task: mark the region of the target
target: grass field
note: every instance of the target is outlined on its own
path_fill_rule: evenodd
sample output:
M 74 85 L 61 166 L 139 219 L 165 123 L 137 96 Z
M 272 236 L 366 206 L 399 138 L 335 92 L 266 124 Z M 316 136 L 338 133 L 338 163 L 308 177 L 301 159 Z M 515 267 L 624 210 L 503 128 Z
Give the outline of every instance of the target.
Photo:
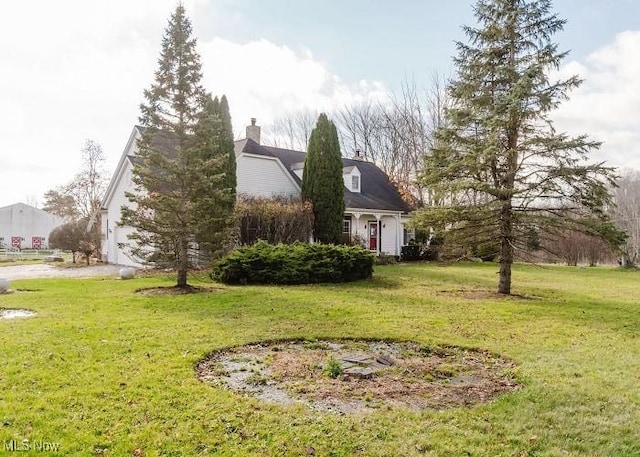
M 133 293 L 137 288 L 171 284 L 171 278 L 153 277 L 124 281 L 114 279 L 14 281 L 11 286 L 18 292 L 0 296 L 0 308 L 27 308 L 38 312 L 35 318 L 0 322 L 0 453 L 27 440 L 30 448 L 49 443 L 60 444 L 58 455 L 160 455 L 299 456 L 314 453 L 318 456 L 640 456 L 640 272 L 613 269 L 515 266 L 513 292 L 522 297 L 498 298 L 491 293 L 497 285 L 496 265 L 474 264 L 443 266 L 414 264 L 377 267 L 374 280 L 354 284 L 286 287 L 224 287 L 216 292 L 186 296 L 144 296 Z M 491 402 L 470 408 L 417 412 L 383 409 L 367 415 L 337 415 L 314 412 L 303 407 L 269 404 L 200 383 L 194 375 L 194 365 L 212 350 L 256 341 L 293 338 L 375 338 L 486 349 L 510 358 L 518 364 L 517 375 L 525 387 Z

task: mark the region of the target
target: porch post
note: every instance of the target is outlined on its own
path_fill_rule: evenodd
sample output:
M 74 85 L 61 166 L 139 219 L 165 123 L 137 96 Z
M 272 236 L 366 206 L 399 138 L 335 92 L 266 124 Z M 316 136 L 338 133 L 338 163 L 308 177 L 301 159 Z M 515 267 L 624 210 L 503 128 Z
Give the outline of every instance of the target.
M 358 235 L 358 227 L 361 214 L 360 212 L 354 212 L 353 215 L 355 218 L 355 232 L 354 237 L 357 237 Z
M 380 220 L 382 216 L 380 213 L 373 214 L 375 215 L 377 226 L 377 253 L 379 256 L 382 252 L 382 248 L 381 244 L 382 240 L 382 227 L 380 223 Z
M 401 247 L 403 243 L 402 236 L 403 230 L 402 232 L 401 221 L 401 213 L 397 213 L 395 218 L 396 220 L 396 251 L 395 255 L 400 257 L 401 251 Z

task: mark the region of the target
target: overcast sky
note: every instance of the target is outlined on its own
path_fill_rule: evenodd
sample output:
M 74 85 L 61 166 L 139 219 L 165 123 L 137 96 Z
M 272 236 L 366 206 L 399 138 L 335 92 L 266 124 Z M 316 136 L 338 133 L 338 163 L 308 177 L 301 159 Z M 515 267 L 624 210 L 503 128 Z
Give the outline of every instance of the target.
M 325 110 L 369 97 L 383 97 L 386 92 L 396 90 L 407 78 L 426 88 L 433 73 L 451 75 L 455 40 L 466 40 L 460 26 L 473 24 L 472 0 L 326 0 L 319 2 L 296 0 L 188 0 L 184 2 L 192 22 L 202 60 L 205 86 L 211 93 L 228 95 L 235 132 L 239 136 L 252 116 L 263 126 L 285 113 L 296 109 Z M 85 140 L 91 139 L 103 146 L 108 174 L 112 173 L 138 117 L 143 90 L 151 84 L 160 49 L 161 36 L 177 0 L 23 0 L 3 3 L 0 24 L 0 207 L 21 201 L 42 206 L 44 192 L 68 182 L 80 167 L 80 151 Z M 558 130 L 586 134 L 605 143 L 593 160 L 607 160 L 612 166 L 640 168 L 640 0 L 556 0 L 553 7 L 569 24 L 555 38 L 561 49 L 571 51 L 560 72 L 579 75 L 586 80 L 554 117 Z

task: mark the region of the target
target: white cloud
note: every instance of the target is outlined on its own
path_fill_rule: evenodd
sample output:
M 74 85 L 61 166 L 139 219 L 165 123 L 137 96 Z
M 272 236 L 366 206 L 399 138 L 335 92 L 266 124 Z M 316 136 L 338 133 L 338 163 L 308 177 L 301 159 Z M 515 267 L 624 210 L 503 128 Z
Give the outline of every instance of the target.
M 24 0 L 5 3 L 0 20 L 0 127 L 0 207 L 35 196 L 40 199 L 44 192 L 71 179 L 79 166 L 81 148 L 85 139 L 92 138 L 103 146 L 110 171 L 115 167 L 132 127 L 137 121 L 143 89 L 151 84 L 159 53 L 161 36 L 170 12 L 175 8 L 176 0 Z M 383 99 L 387 93 L 383 83 L 372 81 L 346 82 L 313 55 L 313 50 L 294 48 L 262 39 L 241 44 L 215 38 L 198 41 L 198 48 L 203 60 L 204 84 L 214 94 L 226 94 L 229 99 L 236 133 L 240 134 L 251 117 L 257 117 L 260 124 L 265 126 L 278 117 L 299 109 L 311 111 L 330 111 L 341 105 L 373 98 Z M 579 73 L 586 81 L 555 115 L 557 127 L 575 133 L 586 133 L 606 143 L 596 158 L 606 158 L 614 165 L 640 168 L 640 78 L 640 32 L 625 32 L 618 35 L 614 42 L 595 51 L 583 62 L 569 62 L 561 69 L 564 74 Z M 200 26 L 227 20 L 211 9 L 210 0 L 185 1 L 189 16 L 197 17 Z
M 640 55 L 640 31 L 627 31 L 617 35 L 614 42 L 598 49 L 589 55 L 585 62 L 580 63 L 573 61 L 566 64 L 560 71 L 563 76 L 578 74 L 584 81 L 581 87 L 571 94 L 571 99 L 563 104 L 554 117 L 558 128 L 575 134 L 584 132 L 595 140 L 604 141 L 601 150 L 593 155 L 595 160 L 606 160 L 609 165 L 620 167 L 628 167 L 640 169 L 640 85 L 640 61 L 637 56 Z
M 268 124 L 279 117 L 298 110 L 330 111 L 341 105 L 371 97 L 381 98 L 387 91 L 382 83 L 365 81 L 354 84 L 348 84 L 330 72 L 324 64 L 314 58 L 310 50 L 304 49 L 297 52 L 286 46 L 278 46 L 266 40 L 253 41 L 245 44 L 239 44 L 217 38 L 205 43 L 200 43 L 200 48 L 203 58 L 203 70 L 205 78 L 205 85 L 216 94 L 225 93 L 229 99 L 236 131 L 240 132 L 252 116 L 257 118 L 262 125 Z
M 56 2 L 45 0 L 8 2 L 0 19 L 0 60 L 6 70 L 0 73 L 0 134 L 3 138 L 0 153 L 0 206 L 38 198 L 41 204 L 43 192 L 71 180 L 80 165 L 80 149 L 87 138 L 97 141 L 104 148 L 109 172 L 114 169 L 133 126 L 137 121 L 143 89 L 151 84 L 159 53 L 161 36 L 169 15 L 175 6 L 175 0 L 132 1 L 126 0 L 63 0 Z M 385 92 L 382 83 L 366 82 L 349 85 L 334 74 L 307 49 L 298 51 L 262 40 L 239 44 L 217 38 L 208 41 L 198 40 L 198 50 L 202 57 L 205 87 L 215 94 L 226 94 L 229 100 L 236 132 L 240 133 L 251 117 L 257 117 L 263 126 L 288 111 L 303 107 L 313 110 L 328 110 L 340 104 L 363 98 L 371 92 Z M 209 0 L 184 1 L 190 15 Z

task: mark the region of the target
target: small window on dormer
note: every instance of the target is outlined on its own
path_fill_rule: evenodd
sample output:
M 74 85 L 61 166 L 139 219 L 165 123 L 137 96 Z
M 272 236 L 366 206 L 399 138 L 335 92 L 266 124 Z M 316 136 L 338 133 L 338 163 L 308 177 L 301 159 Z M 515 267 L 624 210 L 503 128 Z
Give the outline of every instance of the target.
M 360 187 L 360 178 L 361 177 L 353 175 L 355 176 L 352 176 L 352 186 L 351 186 L 353 191 L 359 191 Z

